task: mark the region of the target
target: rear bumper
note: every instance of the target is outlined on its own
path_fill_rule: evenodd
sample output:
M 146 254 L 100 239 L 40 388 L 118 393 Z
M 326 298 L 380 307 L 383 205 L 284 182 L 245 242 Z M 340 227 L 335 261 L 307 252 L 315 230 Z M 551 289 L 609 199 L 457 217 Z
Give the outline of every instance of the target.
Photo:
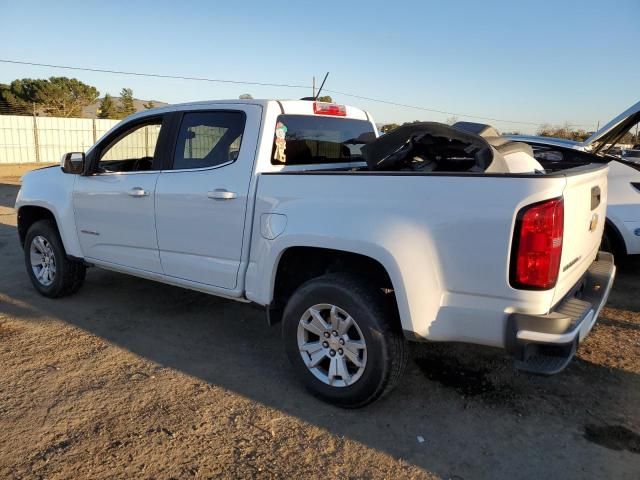
M 571 292 L 547 314 L 537 315 L 514 313 L 508 317 L 505 343 L 508 351 L 514 356 L 519 369 L 541 374 L 554 374 L 564 369 L 574 356 L 578 344 L 591 330 L 602 308 L 606 304 L 613 282 L 616 270 L 613 260 L 613 255 L 605 252 L 599 252 L 596 259 L 591 265 L 584 276 Z

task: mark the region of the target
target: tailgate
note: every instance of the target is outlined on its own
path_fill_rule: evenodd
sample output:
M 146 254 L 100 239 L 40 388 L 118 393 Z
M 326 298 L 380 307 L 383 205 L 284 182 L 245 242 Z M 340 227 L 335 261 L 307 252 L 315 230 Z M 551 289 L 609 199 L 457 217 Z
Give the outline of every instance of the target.
M 607 199 L 607 179 L 608 167 L 601 166 L 597 168 L 568 174 L 566 178 L 567 182 L 563 192 L 564 202 L 564 226 L 563 245 L 558 279 L 554 294 L 553 305 L 561 300 L 581 278 L 594 260 L 599 249 L 605 224 Z

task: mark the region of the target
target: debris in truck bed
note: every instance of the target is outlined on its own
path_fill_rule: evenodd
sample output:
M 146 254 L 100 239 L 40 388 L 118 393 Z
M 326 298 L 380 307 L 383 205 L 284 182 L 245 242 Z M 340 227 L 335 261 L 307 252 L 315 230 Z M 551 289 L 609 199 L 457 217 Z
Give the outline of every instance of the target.
M 366 145 L 362 149 L 364 157 L 370 170 L 398 170 L 435 171 L 483 171 L 493 162 L 493 152 L 488 142 L 480 136 L 450 127 L 444 124 L 432 122 L 422 122 L 402 126 Z

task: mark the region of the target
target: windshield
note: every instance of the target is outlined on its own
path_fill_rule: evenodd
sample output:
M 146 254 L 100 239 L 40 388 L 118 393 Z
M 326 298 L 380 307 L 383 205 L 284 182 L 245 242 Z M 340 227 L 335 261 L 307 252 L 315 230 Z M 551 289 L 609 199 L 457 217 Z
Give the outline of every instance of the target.
M 296 165 L 353 162 L 363 161 L 361 150 L 362 146 L 375 138 L 375 132 L 372 123 L 362 120 L 334 117 L 299 115 L 280 115 L 277 120 L 271 159 L 272 164 L 279 165 Z

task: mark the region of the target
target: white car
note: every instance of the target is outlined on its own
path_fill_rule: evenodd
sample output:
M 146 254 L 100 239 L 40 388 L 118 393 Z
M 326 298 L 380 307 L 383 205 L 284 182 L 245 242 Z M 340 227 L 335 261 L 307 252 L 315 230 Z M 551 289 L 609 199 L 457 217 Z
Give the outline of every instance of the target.
M 370 114 L 354 107 L 310 101 L 230 100 L 168 106 L 135 114 L 108 131 L 88 152 L 65 154 L 61 165 L 27 173 L 17 198 L 18 229 L 28 275 L 37 291 L 52 299 L 76 292 L 83 283 L 87 266 L 100 267 L 265 307 L 270 325 L 282 321 L 284 347 L 297 374 L 315 395 L 341 406 L 358 407 L 374 401 L 399 381 L 407 359 L 406 340 L 467 342 L 505 348 L 523 370 L 546 374 L 558 373 L 571 360 L 579 342 L 588 334 L 608 296 L 615 272 L 611 254 L 599 252 L 607 200 L 607 166 L 600 164 L 541 171 L 545 165 L 535 161 L 527 144 L 507 142 L 495 147 L 479 136 L 439 124 L 426 123 L 402 127 L 379 138 Z
M 608 123 L 584 142 L 578 142 L 548 137 L 522 136 L 511 135 L 506 137 L 514 141 L 526 142 L 532 146 L 536 158 L 568 165 L 572 162 L 583 163 L 591 156 L 593 161 L 609 161 L 609 181 L 607 217 L 602 249 L 611 252 L 617 257 L 622 258 L 627 255 L 640 254 L 640 166 L 637 155 L 638 150 L 630 150 L 621 157 L 608 154 L 620 138 L 640 121 L 640 101 Z

